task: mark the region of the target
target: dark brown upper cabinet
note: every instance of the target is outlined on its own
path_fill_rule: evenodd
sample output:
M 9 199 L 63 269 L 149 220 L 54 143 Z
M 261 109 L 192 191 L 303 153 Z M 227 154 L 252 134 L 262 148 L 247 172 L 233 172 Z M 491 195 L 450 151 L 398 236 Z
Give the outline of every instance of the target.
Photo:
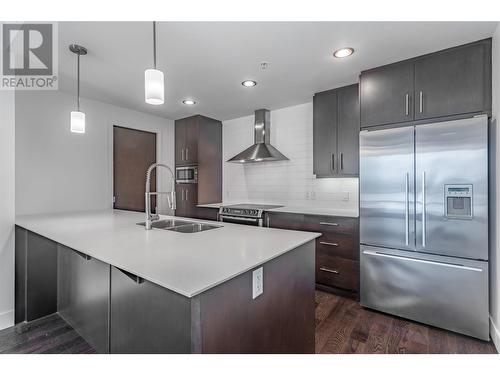
M 361 127 L 400 123 L 409 121 L 430 119 L 468 114 L 491 113 L 491 39 L 487 39 L 464 45 L 362 72 L 360 76 L 360 103 Z
M 313 172 L 318 178 L 331 177 L 345 177 L 358 175 L 359 131 L 359 114 L 358 85 L 356 84 L 315 94 L 313 100 Z
M 361 73 L 360 82 L 360 117 L 361 127 L 403 122 L 413 120 L 413 93 L 414 69 L 412 63 L 400 63 L 375 69 Z
M 175 156 L 176 154 L 176 165 L 180 166 L 198 164 L 198 148 L 199 132 L 200 116 L 195 116 L 176 121 L 175 133 L 176 147 Z
M 415 119 L 431 118 L 466 113 L 486 112 L 491 111 L 491 40 L 485 40 L 476 43 L 459 47 L 425 56 L 415 61 Z

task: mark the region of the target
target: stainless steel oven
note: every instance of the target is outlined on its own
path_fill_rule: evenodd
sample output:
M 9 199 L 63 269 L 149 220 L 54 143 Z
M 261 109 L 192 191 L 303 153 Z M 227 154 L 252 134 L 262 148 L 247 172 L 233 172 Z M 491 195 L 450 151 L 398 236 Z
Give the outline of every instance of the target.
M 198 167 L 196 166 L 185 166 L 181 167 L 176 167 L 176 182 L 179 183 L 197 183 L 198 181 Z

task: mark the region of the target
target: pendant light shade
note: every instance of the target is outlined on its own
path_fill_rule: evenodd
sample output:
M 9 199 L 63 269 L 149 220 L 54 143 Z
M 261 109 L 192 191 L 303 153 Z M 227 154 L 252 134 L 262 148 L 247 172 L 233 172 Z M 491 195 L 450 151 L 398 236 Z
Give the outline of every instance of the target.
M 85 133 L 85 113 L 78 111 L 71 111 L 71 132 L 76 133 Z
M 156 39 L 156 22 L 153 22 L 153 53 L 154 69 L 145 69 L 145 99 L 146 103 L 153 105 L 159 105 L 164 104 L 164 94 L 165 90 L 164 83 L 164 73 L 160 70 L 157 69 L 157 62 Z
M 70 128 L 71 132 L 76 133 L 85 133 L 85 113 L 80 111 L 80 56 L 87 54 L 87 50 L 85 47 L 75 44 L 71 44 L 69 47 L 70 51 L 77 55 L 77 111 L 71 111 L 70 120 Z
M 146 103 L 153 105 L 160 105 L 164 103 L 164 75 L 162 71 L 155 69 L 146 69 L 145 72 L 145 99 Z

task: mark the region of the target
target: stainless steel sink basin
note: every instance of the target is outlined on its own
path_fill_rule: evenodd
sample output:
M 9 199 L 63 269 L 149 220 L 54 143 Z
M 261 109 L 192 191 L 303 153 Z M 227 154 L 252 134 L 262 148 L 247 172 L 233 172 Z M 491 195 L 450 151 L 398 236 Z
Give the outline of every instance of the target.
M 201 223 L 190 223 L 192 224 L 178 226 L 166 229 L 168 230 L 183 233 L 193 233 L 200 232 L 213 229 L 220 228 L 221 226 L 209 224 Z
M 152 226 L 154 228 L 163 229 L 167 229 L 172 228 L 178 226 L 185 225 L 193 223 L 194 222 L 189 221 L 173 219 L 167 219 L 163 220 L 153 221 Z M 136 223 L 139 225 L 145 226 L 145 222 L 139 222 L 141 223 Z
M 196 222 L 183 220 L 171 219 L 167 219 L 163 220 L 159 220 L 152 223 L 153 228 L 168 230 L 183 233 L 194 233 L 214 229 L 221 227 L 222 226 L 216 225 Z M 141 222 L 136 224 L 138 225 L 145 226 L 145 222 Z

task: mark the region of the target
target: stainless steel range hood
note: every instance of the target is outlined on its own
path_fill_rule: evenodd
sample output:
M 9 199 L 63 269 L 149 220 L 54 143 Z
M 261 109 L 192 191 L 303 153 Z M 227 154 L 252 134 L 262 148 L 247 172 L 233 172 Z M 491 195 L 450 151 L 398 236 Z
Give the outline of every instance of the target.
M 265 109 L 260 109 L 255 111 L 254 136 L 254 144 L 240 153 L 228 160 L 228 162 L 236 162 L 241 163 L 260 162 L 273 161 L 290 160 L 270 144 L 270 111 Z

